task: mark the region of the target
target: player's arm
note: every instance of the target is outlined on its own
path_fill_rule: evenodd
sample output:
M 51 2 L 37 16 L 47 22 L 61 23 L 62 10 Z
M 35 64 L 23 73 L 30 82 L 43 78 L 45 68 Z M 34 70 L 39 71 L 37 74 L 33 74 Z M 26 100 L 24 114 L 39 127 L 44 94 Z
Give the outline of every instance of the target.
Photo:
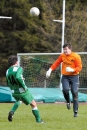
M 25 91 L 27 89 L 27 85 L 26 87 L 23 76 L 23 71 L 22 67 L 19 67 L 16 74 L 16 79 L 19 84 L 19 86 L 23 88 Z
M 46 78 L 50 77 L 52 71 L 56 69 L 60 64 L 62 61 L 62 56 L 61 54 L 55 62 L 54 62 L 46 73 Z
M 77 72 L 80 72 L 82 69 L 82 63 L 81 58 L 78 54 L 75 61 L 75 66 L 74 70 Z
M 53 70 L 54 70 L 59 66 L 62 61 L 62 55 L 60 55 L 56 61 L 52 64 L 50 68 Z

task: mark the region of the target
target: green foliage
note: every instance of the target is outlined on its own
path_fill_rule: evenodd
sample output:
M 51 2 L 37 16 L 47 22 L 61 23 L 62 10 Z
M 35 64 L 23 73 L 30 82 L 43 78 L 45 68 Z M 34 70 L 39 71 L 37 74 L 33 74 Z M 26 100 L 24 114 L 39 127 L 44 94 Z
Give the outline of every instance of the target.
M 0 3 L 0 15 L 3 16 L 10 16 L 12 17 L 11 21 L 10 19 L 0 19 L 0 57 L 2 58 L 4 52 L 4 56 L 5 60 L 10 54 L 24 53 L 41 52 L 61 52 L 62 32 L 62 25 L 61 23 L 53 22 L 53 19 L 61 20 L 62 18 L 62 11 L 63 5 L 62 7 L 63 1 L 61 0 L 37 0 L 39 1 L 31 0 L 1 0 Z M 87 17 L 87 1 L 85 0 L 66 0 L 65 5 L 66 3 L 65 9 L 66 7 L 65 14 L 65 43 L 71 43 L 73 46 L 73 50 L 77 52 L 82 51 L 87 51 L 87 43 L 86 45 L 87 37 L 87 23 L 86 25 Z M 35 6 L 39 8 L 40 10 L 40 14 L 38 17 L 34 17 L 30 15 L 29 11 L 31 7 L 32 7 Z M 4 69 L 4 66 L 0 67 Z M 1 74 L 1 69 L 0 72 Z
M 86 51 L 86 41 L 87 39 L 86 34 L 87 26 L 85 21 L 87 20 L 86 5 L 83 4 L 79 1 L 69 1 L 69 3 L 67 3 L 66 10 L 66 23 L 65 36 L 66 42 L 70 42 L 73 46 L 73 50 L 76 51 Z M 82 47 L 79 47 L 80 46 Z

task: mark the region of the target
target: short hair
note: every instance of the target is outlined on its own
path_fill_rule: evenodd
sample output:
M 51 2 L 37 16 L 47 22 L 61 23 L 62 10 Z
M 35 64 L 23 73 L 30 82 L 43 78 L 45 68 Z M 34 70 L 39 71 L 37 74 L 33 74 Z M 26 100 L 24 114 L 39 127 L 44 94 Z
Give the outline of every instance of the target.
M 16 55 L 10 55 L 8 58 L 8 62 L 9 66 L 11 66 L 15 64 L 18 60 Z
M 72 48 L 71 44 L 67 43 L 68 44 L 64 44 L 63 47 L 63 48 L 68 47 L 69 49 L 73 49 Z

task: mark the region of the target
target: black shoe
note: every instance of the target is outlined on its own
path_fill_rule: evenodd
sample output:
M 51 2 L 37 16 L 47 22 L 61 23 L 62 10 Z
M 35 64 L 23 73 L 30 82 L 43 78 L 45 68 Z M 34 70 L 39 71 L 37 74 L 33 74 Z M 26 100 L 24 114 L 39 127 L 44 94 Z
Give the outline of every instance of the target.
M 38 122 L 37 120 L 37 123 L 44 123 L 44 121 L 42 119 Z
M 74 112 L 74 117 L 78 117 L 78 112 Z
M 71 106 L 71 104 L 69 103 L 66 104 L 68 110 L 70 110 Z
M 10 111 L 8 115 L 8 119 L 11 123 L 12 121 L 14 112 Z

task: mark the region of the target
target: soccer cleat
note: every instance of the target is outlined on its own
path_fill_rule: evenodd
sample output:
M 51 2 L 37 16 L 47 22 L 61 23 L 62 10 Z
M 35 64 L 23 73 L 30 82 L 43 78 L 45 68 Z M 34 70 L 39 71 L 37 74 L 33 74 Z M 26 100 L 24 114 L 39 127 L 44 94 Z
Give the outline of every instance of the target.
M 71 104 L 69 103 L 66 104 L 68 110 L 70 110 L 71 106 Z
M 74 112 L 74 117 L 78 117 L 78 112 Z
M 38 122 L 36 123 L 44 123 L 44 121 L 42 119 Z
M 8 115 L 8 119 L 11 123 L 12 121 L 14 112 L 10 111 Z

